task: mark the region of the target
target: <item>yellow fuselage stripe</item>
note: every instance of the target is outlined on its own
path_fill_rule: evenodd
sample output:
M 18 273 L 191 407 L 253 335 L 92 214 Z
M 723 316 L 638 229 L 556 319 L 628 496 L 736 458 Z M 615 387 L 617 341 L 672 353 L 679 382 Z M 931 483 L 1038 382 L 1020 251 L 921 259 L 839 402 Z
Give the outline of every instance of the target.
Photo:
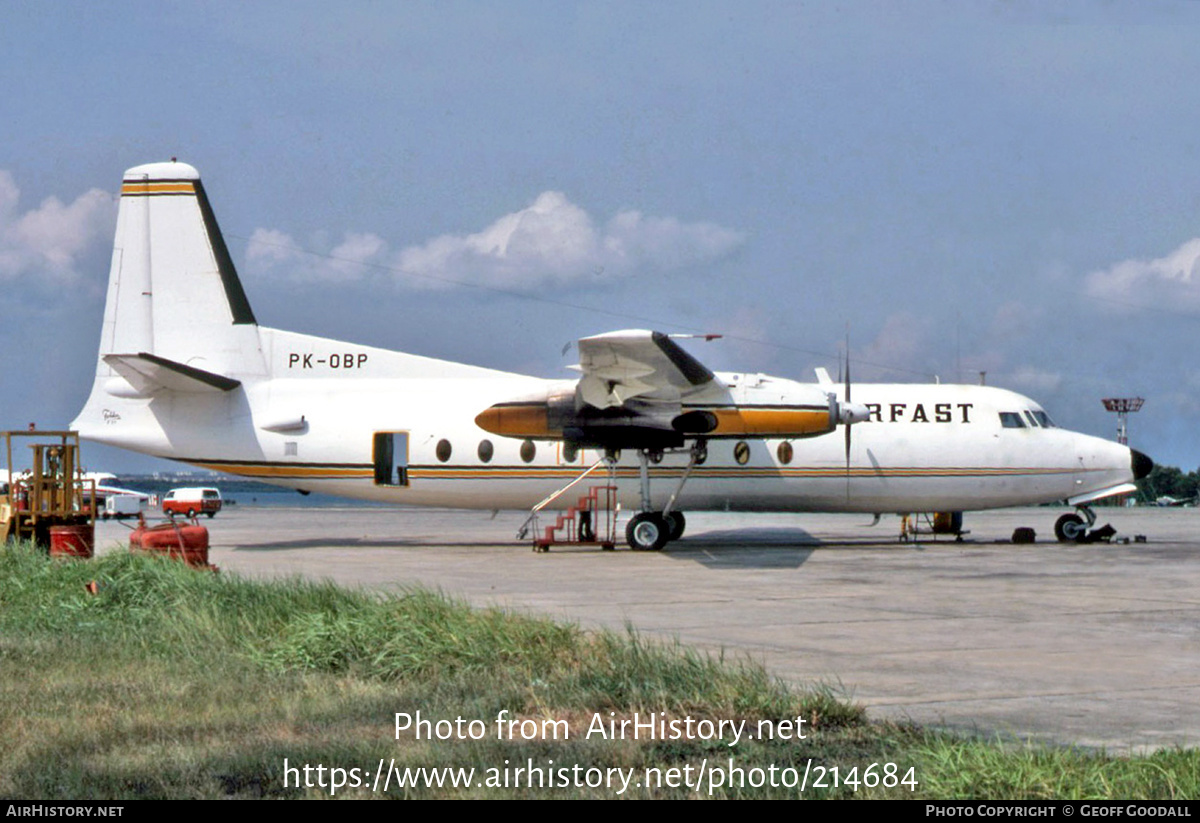
M 137 195 L 170 193 L 189 194 L 195 194 L 194 184 L 190 182 L 182 182 L 126 181 L 122 187 L 121 195 Z

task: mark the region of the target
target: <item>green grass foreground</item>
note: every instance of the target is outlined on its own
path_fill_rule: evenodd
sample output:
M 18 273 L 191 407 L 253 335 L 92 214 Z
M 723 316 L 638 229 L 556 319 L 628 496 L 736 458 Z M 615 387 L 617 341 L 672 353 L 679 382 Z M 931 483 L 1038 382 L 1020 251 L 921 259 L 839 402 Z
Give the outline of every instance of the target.
M 798 692 L 754 665 L 727 661 L 629 634 L 598 632 L 492 609 L 476 610 L 420 588 L 386 597 L 303 580 L 260 582 L 188 569 L 179 563 L 115 552 L 93 561 L 52 561 L 25 546 L 0 548 L 0 796 L 58 799 L 329 797 L 329 787 L 299 786 L 305 774 L 283 769 L 322 765 L 347 770 L 336 797 L 614 797 L 615 787 L 556 786 L 555 774 L 617 769 L 636 776 L 621 797 L 1188 798 L 1200 797 L 1200 756 L 1194 748 L 1129 758 L 1075 750 L 1006 745 L 868 721 L 863 711 L 822 688 Z M 806 739 L 721 741 L 604 739 L 586 734 L 596 713 L 604 720 L 632 719 L 635 712 L 682 719 L 769 721 L 803 718 Z M 472 786 L 371 789 L 380 762 L 398 768 L 475 768 Z M 394 716 L 419 713 L 427 720 L 480 720 L 481 739 L 417 740 L 411 729 L 396 737 Z M 503 711 L 529 728 L 561 720 L 570 739 L 498 740 L 496 718 Z M 531 762 L 543 771 L 543 787 L 511 787 L 512 771 Z M 802 774 L 809 768 L 808 789 L 749 785 L 757 779 Z M 744 776 L 714 787 L 713 765 L 728 770 L 730 761 Z M 703 763 L 711 769 L 697 792 L 694 778 Z M 663 785 L 646 785 L 647 768 L 662 776 Z M 918 786 L 894 785 L 910 771 Z M 350 768 L 369 785 L 354 787 Z M 814 787 L 820 768 L 828 787 Z M 676 769 L 678 786 L 665 785 Z

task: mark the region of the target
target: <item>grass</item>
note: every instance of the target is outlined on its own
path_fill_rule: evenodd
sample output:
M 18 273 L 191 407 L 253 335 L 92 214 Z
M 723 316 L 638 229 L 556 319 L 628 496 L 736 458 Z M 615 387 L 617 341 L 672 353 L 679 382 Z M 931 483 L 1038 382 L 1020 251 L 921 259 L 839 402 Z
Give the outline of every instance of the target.
M 390 795 L 432 797 L 613 797 L 609 787 L 488 788 L 486 772 L 525 765 L 636 770 L 695 769 L 702 763 L 752 769 L 848 769 L 892 762 L 919 782 L 914 793 L 906 786 L 806 787 L 803 797 L 1173 798 L 1198 796 L 1200 756 L 1192 749 L 1137 758 L 964 739 L 911 727 L 869 722 L 862 710 L 823 686 L 797 691 L 752 664 L 701 654 L 678 645 L 652 643 L 632 632 L 599 632 L 493 609 L 477 610 L 425 589 L 383 597 L 310 581 L 261 582 L 191 570 L 178 563 L 117 552 L 88 562 L 52 561 L 23 545 L 0 549 L 0 796 L 112 799 L 152 797 L 325 797 L 329 789 L 285 783 L 284 764 L 321 764 L 374 773 L 380 761 L 399 767 L 474 767 L 481 786 L 390 788 Z M 596 720 L 618 722 L 652 714 L 668 721 L 775 721 L 802 718 L 806 739 L 724 741 L 607 739 L 586 733 Z M 418 739 L 410 729 L 396 736 L 395 714 L 430 720 L 480 720 L 482 739 Z M 498 739 L 495 720 L 502 711 L 519 721 L 563 721 L 570 739 Z M 797 797 L 797 788 L 726 785 L 712 792 L 719 797 Z M 686 786 L 630 785 L 623 797 L 695 797 Z M 366 788 L 345 786 L 336 796 L 380 796 Z

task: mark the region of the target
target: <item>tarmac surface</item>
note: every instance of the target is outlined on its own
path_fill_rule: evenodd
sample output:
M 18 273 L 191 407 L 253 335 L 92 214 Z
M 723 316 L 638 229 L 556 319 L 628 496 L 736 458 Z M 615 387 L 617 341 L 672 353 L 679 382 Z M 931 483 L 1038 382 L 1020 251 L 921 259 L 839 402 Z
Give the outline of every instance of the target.
M 798 685 L 824 683 L 868 708 L 874 718 L 908 719 L 952 729 L 1124 751 L 1200 744 L 1200 509 L 1097 509 L 1099 526 L 1110 521 L 1119 531 L 1115 542 L 1084 545 L 1053 543 L 1053 522 L 1065 509 L 1042 508 L 966 514 L 967 541 L 923 537 L 916 544 L 898 542 L 899 518 L 888 517 L 871 529 L 866 515 L 762 515 L 689 513 L 686 537 L 657 553 L 562 546 L 542 555 L 514 538 L 524 513 L 344 507 L 304 508 L 230 506 L 211 521 L 212 561 L 224 571 L 255 577 L 301 576 L 388 591 L 421 584 L 468 601 L 620 630 L 629 625 L 642 633 L 761 662 L 771 671 Z M 97 525 L 97 546 L 104 552 L 125 539 L 128 526 L 112 522 Z M 1038 543 L 1018 546 L 1007 542 L 1018 525 L 1036 529 Z M 1142 534 L 1147 542 L 1118 542 Z

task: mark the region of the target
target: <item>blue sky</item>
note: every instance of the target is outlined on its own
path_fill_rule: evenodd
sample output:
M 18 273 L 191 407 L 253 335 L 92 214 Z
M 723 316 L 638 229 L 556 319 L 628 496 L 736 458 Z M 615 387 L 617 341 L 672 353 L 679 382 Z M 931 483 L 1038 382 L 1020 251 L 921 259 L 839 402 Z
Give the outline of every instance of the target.
M 986 380 L 1034 396 L 1064 426 L 1110 437 L 1116 427 L 1099 398 L 1141 394 L 1147 404 L 1131 421 L 1131 442 L 1157 459 L 1190 470 L 1200 465 L 1200 99 L 1200 4 L 1190 3 L 486 3 L 8 3 L 0 5 L 3 86 L 0 148 L 0 427 L 65 426 L 84 401 L 93 372 L 120 177 L 126 167 L 175 156 L 199 168 L 258 318 L 266 325 L 557 378 L 574 359 L 563 345 L 582 336 L 625 327 L 726 333 L 726 340 L 691 347 L 713 368 L 765 372 L 807 381 L 815 366 L 835 367 L 848 325 L 857 380 Z M 93 468 L 136 470 L 161 463 L 93 447 Z

